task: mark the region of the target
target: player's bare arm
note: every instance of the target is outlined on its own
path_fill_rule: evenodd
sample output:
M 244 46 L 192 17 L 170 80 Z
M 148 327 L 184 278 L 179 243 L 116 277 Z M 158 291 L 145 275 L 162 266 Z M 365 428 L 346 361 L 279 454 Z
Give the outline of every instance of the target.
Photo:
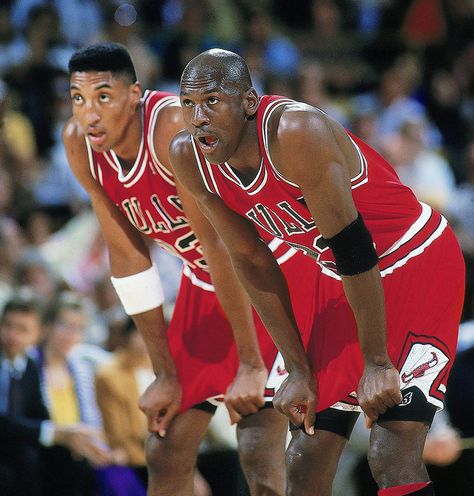
M 255 413 L 264 405 L 264 389 L 268 374 L 261 357 L 249 299 L 239 282 L 232 268 L 226 249 L 210 224 L 197 206 L 195 201 L 175 177 L 177 190 L 186 216 L 202 246 L 204 254 L 218 298 L 231 325 L 240 360 L 240 366 L 234 381 L 229 387 L 225 397 L 225 403 L 229 411 L 231 422 L 238 422 L 243 416 Z M 159 117 L 156 125 L 154 140 L 156 153 L 161 163 L 172 172 L 172 166 L 169 159 L 169 144 L 178 131 L 184 127 L 181 109 L 175 106 L 169 106 Z M 188 160 L 193 160 L 190 151 L 189 146 Z
M 75 120 L 72 117 L 63 129 L 63 141 L 70 166 L 79 181 L 89 194 L 92 206 L 99 222 L 108 247 L 112 275 L 117 278 L 122 278 L 148 270 L 151 266 L 149 251 L 141 235 L 128 221 L 108 197 L 91 175 L 89 166 L 84 134 Z M 131 315 L 144 338 L 157 376 L 157 387 L 151 389 L 148 398 L 145 394 L 140 405 L 147 415 L 150 431 L 164 433 L 171 419 L 178 411 L 181 398 L 181 387 L 178 380 L 174 363 L 169 351 L 168 342 L 165 332 L 165 324 L 161 305 L 145 312 Z
M 212 226 L 197 205 L 195 200 L 187 189 L 175 177 L 177 189 L 185 211 L 194 231 L 201 243 L 217 296 L 231 325 L 241 365 L 233 382 L 229 387 L 224 400 L 229 411 L 231 422 L 238 422 L 243 416 L 255 413 L 264 405 L 264 390 L 268 373 L 263 362 L 260 352 L 249 298 L 238 280 L 233 268 L 227 251 L 222 241 Z M 194 159 L 188 133 L 181 133 L 172 143 L 171 154 L 175 160 L 185 163 L 193 164 Z
M 295 105 L 288 108 L 272 122 L 271 155 L 277 168 L 286 178 L 299 185 L 318 228 L 324 238 L 331 239 L 356 220 L 358 215 L 352 197 L 350 179 L 358 173 L 360 167 L 356 151 L 344 129 L 318 110 L 302 105 Z M 360 273 L 342 276 L 345 293 L 356 318 L 359 340 L 365 363 L 365 370 L 359 386 L 358 394 L 359 402 L 367 415 L 373 421 L 388 408 L 400 403 L 401 397 L 398 373 L 389 359 L 386 346 L 385 302 L 379 269 L 377 265 Z
M 210 221 L 227 248 L 233 265 L 254 306 L 261 316 L 285 360 L 286 368 L 296 377 L 304 379 L 287 402 L 287 412 L 293 422 L 299 426 L 304 420 L 308 433 L 313 426 L 316 397 L 316 387 L 310 366 L 307 360 L 293 314 L 287 286 L 279 267 L 267 246 L 259 237 L 253 226 L 243 218 L 230 210 L 221 199 L 206 190 L 198 174 L 194 157 L 191 153 L 190 135 L 186 132 L 182 132 L 171 143 L 171 154 L 175 173 L 186 188 L 194 197 L 199 207 Z

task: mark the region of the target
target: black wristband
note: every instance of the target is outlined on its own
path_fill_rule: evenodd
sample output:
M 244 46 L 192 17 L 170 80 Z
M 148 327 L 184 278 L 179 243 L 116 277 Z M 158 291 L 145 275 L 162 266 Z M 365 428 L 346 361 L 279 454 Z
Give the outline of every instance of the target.
M 371 235 L 366 226 L 360 214 L 354 221 L 333 237 L 326 240 L 334 255 L 336 264 L 339 274 L 344 275 L 356 275 L 367 271 L 374 267 L 378 261 L 378 256 L 375 249 Z

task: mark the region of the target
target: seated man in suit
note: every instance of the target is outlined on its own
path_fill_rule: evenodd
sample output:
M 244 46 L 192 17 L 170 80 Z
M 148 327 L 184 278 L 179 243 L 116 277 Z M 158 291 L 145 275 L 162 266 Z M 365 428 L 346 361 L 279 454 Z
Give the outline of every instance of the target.
M 99 444 L 94 430 L 81 424 L 70 426 L 59 426 L 48 420 L 48 414 L 41 395 L 39 377 L 35 364 L 27 354 L 27 350 L 38 341 L 40 330 L 40 311 L 33 300 L 21 298 L 14 298 L 5 305 L 0 320 L 0 493 L 4 496 L 41 496 L 40 450 L 41 446 L 63 445 L 77 456 L 87 458 L 99 466 L 110 463 L 110 450 L 105 446 Z

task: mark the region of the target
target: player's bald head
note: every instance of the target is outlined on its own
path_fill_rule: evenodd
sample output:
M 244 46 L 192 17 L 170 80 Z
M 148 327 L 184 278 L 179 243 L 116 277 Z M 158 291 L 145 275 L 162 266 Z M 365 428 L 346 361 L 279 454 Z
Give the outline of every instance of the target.
M 243 92 L 252 87 L 252 83 L 248 67 L 244 59 L 237 54 L 233 52 L 221 49 L 211 49 L 200 54 L 191 60 L 186 66 L 182 74 L 181 81 L 181 86 L 191 91 L 202 84 L 214 82 L 216 86 L 227 92 Z

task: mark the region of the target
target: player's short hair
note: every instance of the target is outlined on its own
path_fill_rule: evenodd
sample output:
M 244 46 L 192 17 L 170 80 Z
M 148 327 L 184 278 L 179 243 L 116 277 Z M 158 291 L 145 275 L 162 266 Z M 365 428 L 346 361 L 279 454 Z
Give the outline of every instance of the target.
M 131 84 L 135 83 L 137 79 L 135 68 L 130 55 L 126 47 L 118 43 L 104 42 L 87 46 L 75 52 L 70 59 L 68 64 L 69 74 L 71 76 L 73 72 L 85 72 L 92 71 L 105 72 L 110 71 L 113 75 L 121 77 L 125 79 Z
M 218 82 L 226 84 L 244 91 L 252 87 L 252 82 L 248 66 L 244 59 L 239 55 L 231 51 L 220 49 L 210 49 L 198 55 L 187 64 L 182 74 L 181 81 L 192 80 L 204 71 L 208 75 L 215 78 Z

